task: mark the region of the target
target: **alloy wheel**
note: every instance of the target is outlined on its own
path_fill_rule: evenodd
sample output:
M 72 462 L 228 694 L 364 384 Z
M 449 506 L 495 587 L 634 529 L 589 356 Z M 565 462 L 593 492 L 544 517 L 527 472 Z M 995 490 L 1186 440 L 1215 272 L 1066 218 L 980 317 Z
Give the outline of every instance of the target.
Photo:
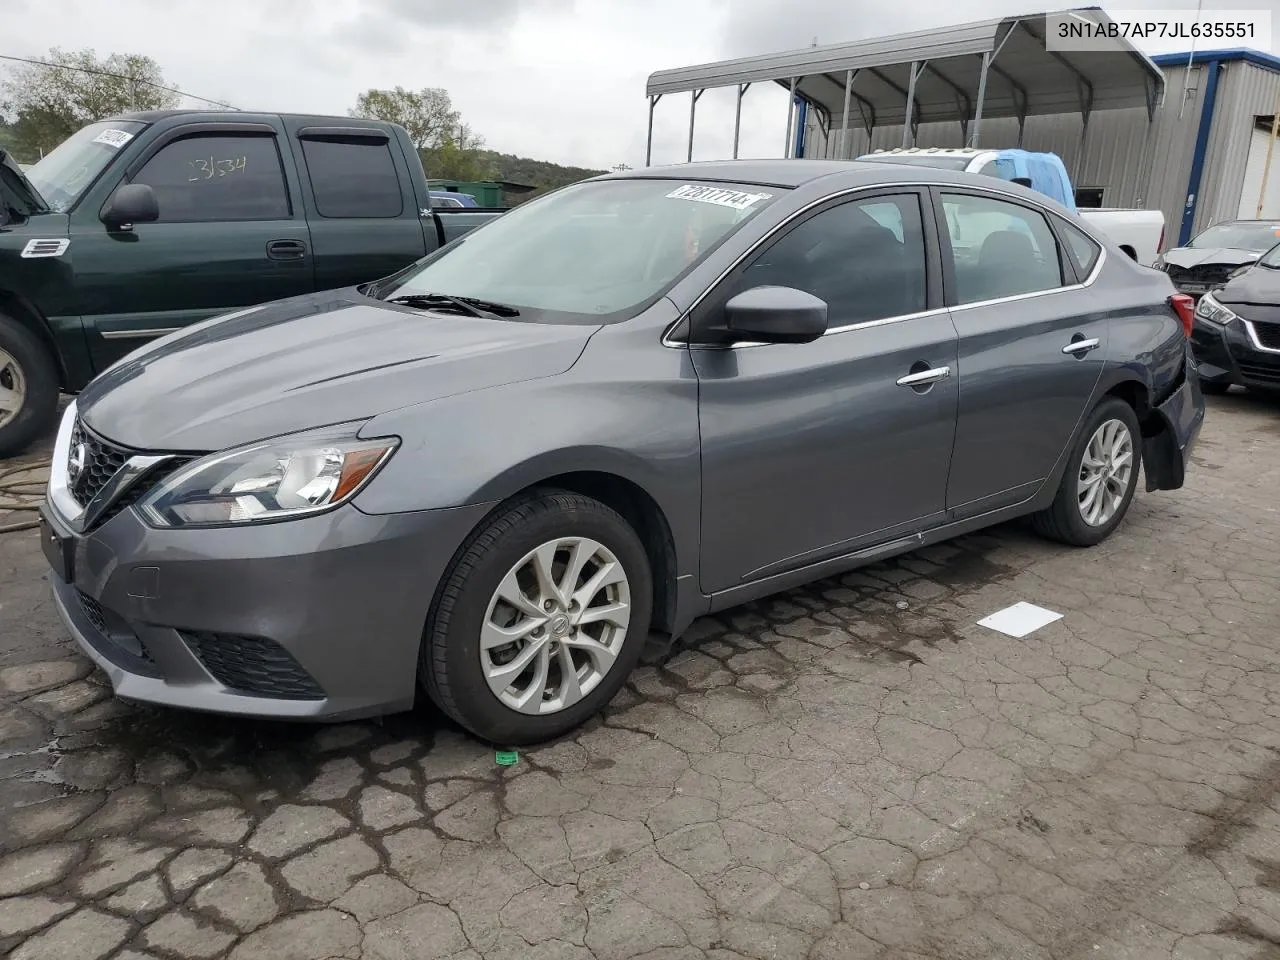
M 579 537 L 565 537 L 549 541 L 530 551 L 508 571 L 491 597 L 481 630 L 479 650 L 484 676 L 493 694 L 507 707 L 521 713 L 539 715 L 556 713 L 572 706 L 596 688 L 612 668 L 626 638 L 631 612 L 630 587 L 626 572 L 612 551 L 595 540 Z
M 0 348 L 0 428 L 5 427 L 17 417 L 25 405 L 27 389 L 25 374 L 15 358 L 4 350 Z
M 1090 526 L 1104 526 L 1114 518 L 1123 504 L 1128 491 L 1134 464 L 1133 438 L 1129 427 L 1119 419 L 1110 419 L 1100 425 L 1090 439 L 1081 462 L 1077 488 L 1078 503 L 1081 516 Z

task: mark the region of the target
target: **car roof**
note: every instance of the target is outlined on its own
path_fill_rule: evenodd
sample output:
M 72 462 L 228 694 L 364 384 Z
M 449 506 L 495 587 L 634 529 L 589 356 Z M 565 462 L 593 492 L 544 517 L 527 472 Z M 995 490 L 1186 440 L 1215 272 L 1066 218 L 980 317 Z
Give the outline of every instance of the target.
M 919 182 L 947 184 L 991 186 L 991 177 L 924 166 L 894 163 L 882 160 L 754 159 L 734 160 L 706 161 L 650 167 L 603 175 L 594 179 L 658 179 L 730 182 L 787 188 L 795 188 L 814 181 L 830 178 L 848 186 L 873 186 L 880 183 Z

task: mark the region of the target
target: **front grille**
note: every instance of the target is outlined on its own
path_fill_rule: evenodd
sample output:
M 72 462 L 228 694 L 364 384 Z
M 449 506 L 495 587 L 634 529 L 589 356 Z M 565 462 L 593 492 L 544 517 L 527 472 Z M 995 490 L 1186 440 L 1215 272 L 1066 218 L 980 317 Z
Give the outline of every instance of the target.
M 1187 268 L 1166 264 L 1165 270 L 1175 284 L 1186 283 L 1225 284 L 1229 275 L 1238 267 L 1229 265 L 1211 264 Z
M 1280 365 L 1271 366 L 1254 363 L 1239 362 L 1238 366 L 1241 374 L 1245 377 L 1256 382 L 1272 384 L 1280 384 Z
M 181 636 L 213 677 L 228 688 L 239 693 L 280 699 L 303 700 L 324 700 L 325 693 L 284 647 L 268 639 L 216 633 L 182 631 Z
M 70 440 L 70 455 L 74 460 L 83 455 L 83 462 L 79 472 L 71 486 L 71 493 L 81 506 L 87 506 L 129 459 L 130 452 L 98 437 L 85 427 L 81 421 L 76 420 Z
M 134 452 L 99 437 L 77 419 L 70 440 L 70 456 L 78 459 L 83 449 L 83 467 L 70 488 L 75 501 L 85 508 L 101 492 L 108 482 L 127 462 Z M 145 475 L 139 478 L 96 519 L 95 526 L 102 525 L 138 501 L 170 474 L 193 461 L 194 457 L 174 457 L 158 465 Z
M 1266 323 L 1253 323 L 1253 328 L 1259 344 L 1266 348 L 1280 350 L 1280 324 Z

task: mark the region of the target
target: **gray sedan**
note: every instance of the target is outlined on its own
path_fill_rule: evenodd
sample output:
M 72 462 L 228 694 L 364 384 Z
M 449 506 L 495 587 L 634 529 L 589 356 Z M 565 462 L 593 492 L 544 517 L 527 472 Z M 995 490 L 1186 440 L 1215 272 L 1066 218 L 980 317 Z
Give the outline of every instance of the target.
M 977 176 L 878 163 L 738 161 L 649 169 L 582 182 L 525 205 L 396 275 L 363 287 L 306 296 L 216 318 L 145 347 L 100 376 L 67 411 L 58 436 L 43 527 L 54 595 L 66 625 L 124 698 L 225 713 L 288 718 L 346 718 L 409 708 L 420 690 L 475 735 L 508 745 L 564 734 L 601 709 L 623 684 L 651 633 L 677 638 L 697 616 L 1025 514 L 1045 536 L 1080 547 L 1099 543 L 1120 525 L 1144 471 L 1147 490 L 1180 488 L 1204 407 L 1187 340 L 1191 305 L 1162 273 L 1136 264 L 1062 208 L 1026 189 Z

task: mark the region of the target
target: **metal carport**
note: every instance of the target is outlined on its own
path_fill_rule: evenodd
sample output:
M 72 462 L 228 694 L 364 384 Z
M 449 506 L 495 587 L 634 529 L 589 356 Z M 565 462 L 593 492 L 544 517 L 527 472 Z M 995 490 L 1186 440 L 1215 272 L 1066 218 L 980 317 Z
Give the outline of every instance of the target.
M 660 98 L 677 93 L 690 93 L 688 156 L 692 159 L 697 101 L 706 89 L 737 86 L 733 156 L 738 157 L 742 99 L 752 84 L 770 81 L 790 90 L 785 157 L 799 154 L 798 106 L 814 110 L 832 156 L 843 156 L 845 134 L 854 123 L 869 131 L 878 126 L 903 125 L 903 146 L 913 146 L 917 123 L 957 121 L 967 144 L 977 146 L 982 118 L 1017 117 L 1020 134 L 1027 116 L 1080 112 L 1087 137 L 1089 116 L 1096 110 L 1145 107 L 1150 122 L 1163 98 L 1165 82 L 1161 69 L 1125 39 L 1110 40 L 1108 51 L 1060 51 L 1046 49 L 1046 33 L 1059 21 L 1085 18 L 1105 25 L 1113 22 L 1100 7 L 1085 7 L 1046 13 L 1026 14 L 843 44 L 837 44 L 654 72 L 648 79 L 649 116 L 646 164 L 652 163 L 653 115 Z

